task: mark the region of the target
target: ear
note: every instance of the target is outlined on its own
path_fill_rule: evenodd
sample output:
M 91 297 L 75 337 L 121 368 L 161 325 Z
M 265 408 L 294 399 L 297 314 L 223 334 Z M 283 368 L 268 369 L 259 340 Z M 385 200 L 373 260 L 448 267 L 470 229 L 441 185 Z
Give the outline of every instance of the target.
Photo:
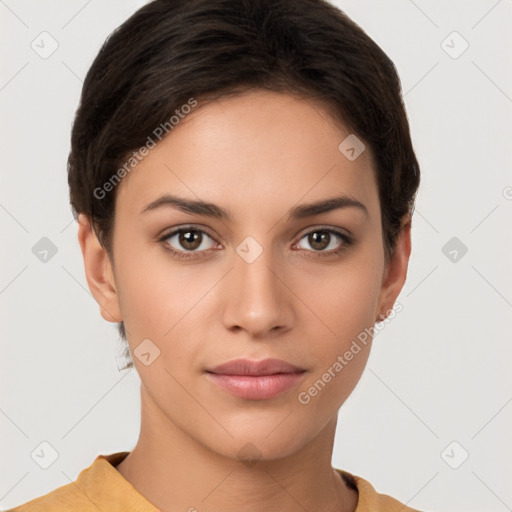
M 402 289 L 406 279 L 409 259 L 411 251 L 411 220 L 410 216 L 406 216 L 402 222 L 402 228 L 397 238 L 395 248 L 385 268 L 380 293 L 376 321 L 382 321 L 392 309 L 399 294 Z
M 110 322 L 122 322 L 122 317 L 112 267 L 107 251 L 103 248 L 99 242 L 87 216 L 81 213 L 78 217 L 78 238 L 83 257 L 86 276 L 89 288 L 100 307 L 100 312 L 103 318 Z

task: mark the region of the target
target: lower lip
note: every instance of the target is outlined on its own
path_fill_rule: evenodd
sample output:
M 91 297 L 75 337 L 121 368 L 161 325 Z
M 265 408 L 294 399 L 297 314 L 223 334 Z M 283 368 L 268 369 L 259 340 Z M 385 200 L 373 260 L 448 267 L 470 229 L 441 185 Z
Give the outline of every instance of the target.
M 296 385 L 298 381 L 302 378 L 305 372 L 295 373 L 286 373 L 256 376 L 240 375 L 227 375 L 223 374 L 207 373 L 208 378 L 220 387 L 233 395 L 244 399 L 255 400 L 261 400 L 270 399 L 282 393 Z

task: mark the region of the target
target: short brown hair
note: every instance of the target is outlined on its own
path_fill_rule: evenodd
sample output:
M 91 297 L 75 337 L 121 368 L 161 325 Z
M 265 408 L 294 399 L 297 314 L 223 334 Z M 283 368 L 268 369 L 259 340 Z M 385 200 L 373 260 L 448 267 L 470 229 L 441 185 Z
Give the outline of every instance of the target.
M 354 22 L 337 8 L 324 0 L 154 0 L 139 9 L 107 38 L 87 73 L 72 130 L 71 149 L 68 160 L 68 180 L 73 214 L 85 213 L 112 261 L 112 235 L 116 190 L 99 198 L 96 191 L 107 183 L 131 153 L 144 145 L 156 127 L 163 124 L 192 97 L 200 101 L 256 89 L 296 94 L 319 101 L 328 106 L 331 114 L 370 147 L 375 159 L 385 253 L 388 259 L 393 250 L 405 216 L 412 214 L 420 177 L 420 170 L 413 148 L 398 75 L 393 63 L 376 43 Z M 119 326 L 120 337 L 127 339 L 122 321 Z

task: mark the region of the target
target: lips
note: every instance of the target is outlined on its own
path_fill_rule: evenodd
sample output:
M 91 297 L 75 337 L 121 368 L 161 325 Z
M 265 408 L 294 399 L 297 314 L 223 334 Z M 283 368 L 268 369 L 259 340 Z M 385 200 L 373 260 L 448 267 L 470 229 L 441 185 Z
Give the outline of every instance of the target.
M 304 369 L 291 364 L 279 359 L 267 359 L 259 361 L 253 361 L 246 359 L 237 359 L 219 365 L 208 371 L 215 374 L 232 375 L 237 375 L 260 376 L 284 373 L 296 373 L 305 371 Z
M 217 366 L 207 371 L 206 375 L 209 380 L 217 385 L 222 389 L 237 397 L 252 400 L 263 400 L 272 398 L 295 386 L 307 370 L 278 359 L 267 359 L 259 361 L 253 361 L 245 359 L 237 359 Z

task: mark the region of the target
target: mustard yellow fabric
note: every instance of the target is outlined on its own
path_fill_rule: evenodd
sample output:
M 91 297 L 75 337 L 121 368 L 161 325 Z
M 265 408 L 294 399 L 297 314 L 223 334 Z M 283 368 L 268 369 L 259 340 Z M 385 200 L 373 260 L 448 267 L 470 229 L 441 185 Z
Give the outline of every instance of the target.
M 136 512 L 159 512 L 157 508 L 138 492 L 115 468 L 129 453 L 125 451 L 106 455 L 99 455 L 90 466 L 82 471 L 74 482 L 60 487 L 51 492 L 12 509 L 6 512 Z M 419 512 L 404 505 L 390 496 L 377 493 L 371 484 L 362 478 L 351 474 L 343 470 L 337 469 L 349 486 L 358 489 L 359 497 L 356 512 Z

